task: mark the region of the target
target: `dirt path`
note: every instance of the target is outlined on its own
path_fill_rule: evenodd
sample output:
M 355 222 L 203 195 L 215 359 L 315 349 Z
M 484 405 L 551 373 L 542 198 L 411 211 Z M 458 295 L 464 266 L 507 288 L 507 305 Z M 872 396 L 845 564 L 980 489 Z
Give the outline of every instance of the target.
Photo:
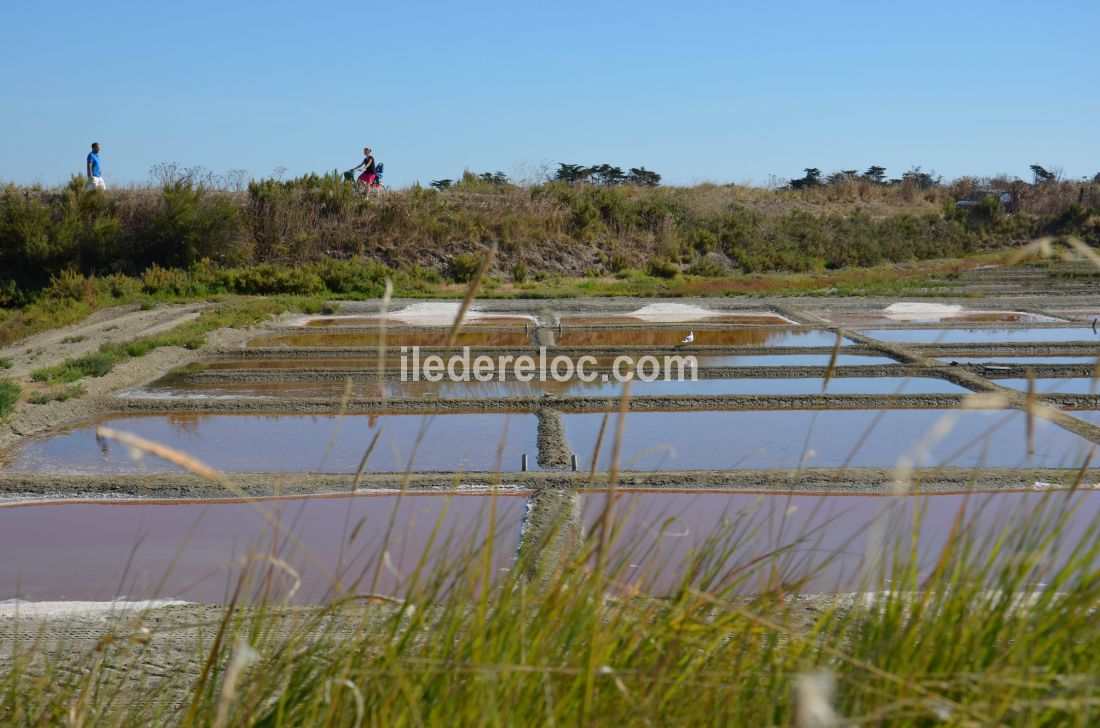
M 177 305 L 160 305 L 145 311 L 136 306 L 122 306 L 98 311 L 79 323 L 34 335 L 0 350 L 0 357 L 11 359 L 13 366 L 5 373 L 12 379 L 26 379 L 33 370 L 97 351 L 104 344 L 123 342 L 140 337 L 158 334 L 194 319 L 213 304 L 203 302 Z
M 140 385 L 162 376 L 172 369 L 209 356 L 211 351 L 237 345 L 255 334 L 255 330 L 223 329 L 207 334 L 207 343 L 199 349 L 191 350 L 180 347 L 160 347 L 143 356 L 122 361 L 103 377 L 86 377 L 80 381 L 87 391 L 82 397 L 38 405 L 22 403 L 6 421 L 0 424 L 0 454 L 25 437 L 84 420 L 108 407 L 114 395 L 125 389 Z M 37 368 L 58 364 L 66 359 L 96 351 L 104 344 L 122 342 L 167 331 L 198 316 L 213 304 L 198 303 L 176 306 L 162 306 L 146 311 L 123 307 L 98 312 L 80 324 L 51 331 L 23 340 L 16 345 L 0 351 L 0 355 L 12 358 L 13 366 L 6 375 L 24 384 L 28 384 L 30 372 Z
M 395 493 L 403 488 L 404 475 L 392 473 L 363 473 L 354 492 L 356 477 L 350 473 L 226 473 L 233 492 L 214 482 L 184 473 L 153 473 L 142 475 L 75 475 L 0 471 L 0 506 L 17 507 L 21 503 L 75 499 L 113 501 L 123 499 L 169 500 L 293 497 L 326 495 L 345 496 L 351 493 Z M 856 493 L 863 494 L 886 494 L 895 492 L 898 474 L 894 468 L 805 468 L 794 475 L 789 469 L 761 470 L 626 471 L 619 474 L 618 487 L 642 490 L 708 490 L 818 494 Z M 1093 488 L 1100 480 L 1100 470 L 1044 468 L 957 468 L 923 468 L 919 482 L 908 484 L 909 492 L 955 492 L 1029 490 L 1078 486 Z M 587 463 L 580 462 L 580 473 L 567 470 L 518 472 L 499 475 L 490 472 L 412 473 L 406 487 L 421 492 L 490 491 L 523 492 L 547 488 L 606 488 L 607 472 L 598 472 L 590 484 Z

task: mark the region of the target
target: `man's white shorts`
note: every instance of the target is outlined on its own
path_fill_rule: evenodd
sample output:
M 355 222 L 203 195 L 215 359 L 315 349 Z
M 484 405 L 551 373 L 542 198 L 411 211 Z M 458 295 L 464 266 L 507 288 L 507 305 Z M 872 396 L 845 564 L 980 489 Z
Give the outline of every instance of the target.
M 100 176 L 97 176 L 89 178 L 87 185 L 90 188 L 94 187 L 95 189 L 102 190 L 106 190 L 104 179 Z

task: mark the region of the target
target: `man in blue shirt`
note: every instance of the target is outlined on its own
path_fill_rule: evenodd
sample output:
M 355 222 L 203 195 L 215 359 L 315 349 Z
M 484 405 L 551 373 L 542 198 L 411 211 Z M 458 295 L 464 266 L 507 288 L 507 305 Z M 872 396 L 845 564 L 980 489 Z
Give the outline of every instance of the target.
M 88 154 L 86 162 L 88 186 L 101 190 L 105 190 L 105 183 L 101 171 L 101 167 L 99 155 L 100 147 L 99 143 L 95 142 L 91 146 L 91 152 Z

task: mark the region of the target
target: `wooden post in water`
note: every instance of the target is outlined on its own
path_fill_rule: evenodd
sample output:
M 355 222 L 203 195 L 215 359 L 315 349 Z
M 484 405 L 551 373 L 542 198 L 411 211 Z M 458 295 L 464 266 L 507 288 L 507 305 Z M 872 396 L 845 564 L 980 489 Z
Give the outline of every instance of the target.
M 575 454 L 571 454 L 571 468 L 574 473 L 578 470 L 578 456 Z
M 521 463 L 521 472 L 528 472 L 528 454 L 523 452 Z

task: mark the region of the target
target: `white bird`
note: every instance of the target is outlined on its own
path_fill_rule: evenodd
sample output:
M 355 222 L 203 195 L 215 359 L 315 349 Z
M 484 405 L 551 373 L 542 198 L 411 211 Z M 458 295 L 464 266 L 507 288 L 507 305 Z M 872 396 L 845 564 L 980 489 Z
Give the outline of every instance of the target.
M 694 335 L 692 331 L 688 331 L 690 332 L 682 339 L 681 344 L 691 344 L 694 340 Z

